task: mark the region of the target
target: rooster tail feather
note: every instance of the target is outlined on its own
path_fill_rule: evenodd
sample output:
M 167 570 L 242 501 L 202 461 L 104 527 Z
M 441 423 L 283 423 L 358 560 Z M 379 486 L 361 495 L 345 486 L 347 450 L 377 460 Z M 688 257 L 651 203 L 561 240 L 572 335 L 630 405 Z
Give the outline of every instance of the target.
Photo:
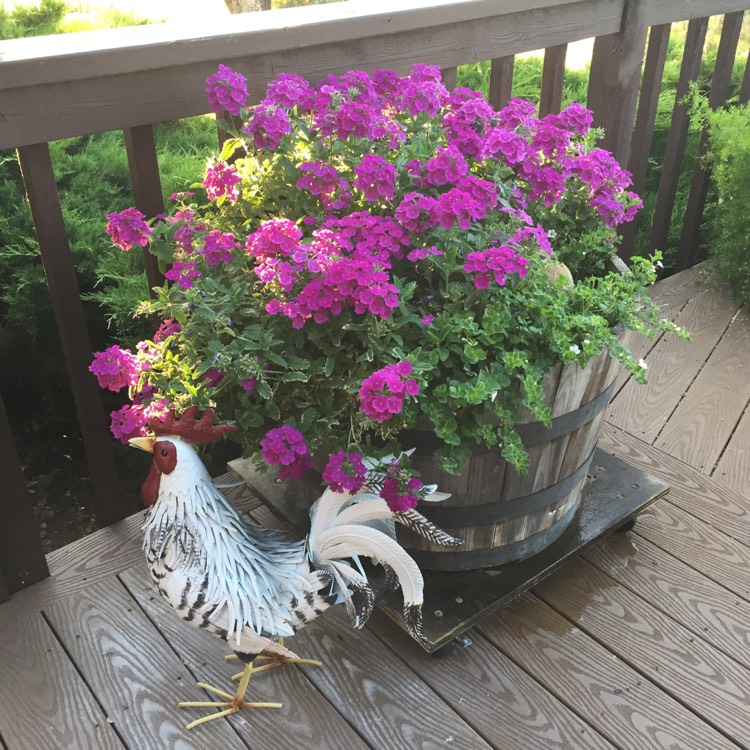
M 419 512 L 412 508 L 408 511 L 392 513 L 394 519 L 406 527 L 435 544 L 448 547 L 457 547 L 463 545 L 464 541 L 449 534 L 437 526 Z

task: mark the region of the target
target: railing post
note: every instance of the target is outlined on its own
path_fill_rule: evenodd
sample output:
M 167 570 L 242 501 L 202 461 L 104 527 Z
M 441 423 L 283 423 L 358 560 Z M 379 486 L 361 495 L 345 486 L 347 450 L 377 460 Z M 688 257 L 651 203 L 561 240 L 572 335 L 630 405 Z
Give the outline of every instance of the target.
M 651 27 L 646 58 L 629 163 L 629 170 L 632 175 L 634 193 L 641 195 L 644 187 L 658 104 L 671 29 L 671 23 Z M 622 228 L 622 240 L 618 253 L 622 259 L 627 261 L 633 253 L 637 225 L 637 221 L 631 221 Z
M 709 182 L 709 170 L 703 162 L 708 146 L 708 133 L 705 129 L 702 134 L 694 169 L 693 179 L 684 218 L 680 243 L 675 266 L 678 271 L 687 268 L 694 259 L 700 236 L 700 228 L 703 217 Z M 714 110 L 726 103 L 730 85 L 738 43 L 742 26 L 744 11 L 725 14 L 709 95 L 709 106 Z
M 49 575 L 37 524 L 32 513 L 32 502 L 26 485 L 2 398 L 0 395 L 0 497 L 0 601 L 12 593 L 43 579 Z
M 91 349 L 74 268 L 73 257 L 69 247 L 48 145 L 44 143 L 18 148 L 18 155 L 52 302 L 82 434 L 89 470 L 93 485 L 97 517 L 102 524 L 111 524 L 127 515 L 128 505 L 121 491 L 114 464 L 111 438 L 107 431 L 100 395 L 94 378 L 88 370 L 91 359 Z
M 124 136 L 131 177 L 135 206 L 148 218 L 153 218 L 164 211 L 164 205 L 153 128 L 152 124 L 125 129 Z M 144 256 L 146 272 L 150 293 L 154 296 L 153 287 L 162 285 L 165 279 L 159 271 L 157 260 L 148 250 L 144 249 Z
M 619 33 L 596 38 L 593 51 L 587 98 L 588 106 L 594 113 L 594 126 L 605 128 L 606 133 L 601 146 L 612 152 L 622 166 L 627 166 L 630 154 L 636 105 L 647 32 L 646 12 L 648 4 L 647 0 L 625 0 L 623 16 Z
M 543 117 L 550 113 L 559 114 L 561 107 L 567 50 L 567 43 L 545 49 L 539 109 L 539 116 Z
M 668 240 L 673 209 L 678 186 L 679 173 L 687 139 L 689 124 L 689 116 L 687 105 L 684 100 L 688 93 L 690 84 L 698 77 L 709 17 L 694 18 L 689 22 L 671 122 L 667 138 L 666 150 L 662 162 L 662 168 L 648 249 L 664 250 Z
M 506 57 L 496 58 L 491 60 L 489 88 L 489 95 L 488 100 L 490 104 L 494 109 L 499 110 L 505 106 L 512 96 L 512 89 L 515 57 L 511 55 Z

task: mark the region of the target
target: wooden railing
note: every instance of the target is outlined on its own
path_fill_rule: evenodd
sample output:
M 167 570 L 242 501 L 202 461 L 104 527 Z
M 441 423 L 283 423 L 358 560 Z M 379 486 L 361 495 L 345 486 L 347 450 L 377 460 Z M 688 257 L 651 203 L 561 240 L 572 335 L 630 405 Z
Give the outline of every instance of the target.
M 412 0 L 411 5 L 379 3 L 377 11 L 346 3 L 236 16 L 217 22 L 213 28 L 179 25 L 148 26 L 0 43 L 0 149 L 17 148 L 79 419 L 100 521 L 106 525 L 125 515 L 128 504 L 120 492 L 99 392 L 88 369 L 91 353 L 48 146 L 52 140 L 110 130 L 124 131 L 135 204 L 150 217 L 162 211 L 162 195 L 152 125 L 207 112 L 203 82 L 222 62 L 247 75 L 251 100 L 262 99 L 268 81 L 281 71 L 297 73 L 313 81 L 350 69 L 391 68 L 405 74 L 415 62 L 441 65 L 447 85 L 455 85 L 457 66 L 491 60 L 490 101 L 497 108 L 511 97 L 514 54 L 537 49 L 546 49 L 540 99 L 542 114 L 560 110 L 567 44 L 595 36 L 587 100 L 595 115 L 595 124 L 606 128 L 605 144 L 633 172 L 636 192 L 643 187 L 671 24 L 685 19 L 690 22 L 652 233 L 652 246 L 663 246 L 675 198 L 678 171 L 685 146 L 688 120 L 682 97 L 698 73 L 709 16 L 726 14 L 710 96 L 712 106 L 722 105 L 726 98 L 744 11 L 750 7 L 748 0 Z M 31 516 L 30 505 L 5 411 L 0 408 L 0 598 L 46 575 L 46 567 Z M 707 183 L 705 170 L 696 168 L 678 264 L 687 266 L 694 251 Z M 750 80 L 746 71 L 742 89 L 744 102 L 750 94 Z M 633 246 L 631 229 L 622 243 L 626 256 Z M 150 280 L 156 281 L 156 269 L 149 265 Z

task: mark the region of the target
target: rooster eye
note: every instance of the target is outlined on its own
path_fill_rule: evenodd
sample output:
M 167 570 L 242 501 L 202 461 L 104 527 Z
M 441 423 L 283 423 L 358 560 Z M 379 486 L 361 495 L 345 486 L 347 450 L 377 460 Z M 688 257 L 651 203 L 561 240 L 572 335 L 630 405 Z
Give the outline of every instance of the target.
M 162 448 L 160 452 L 163 457 L 167 457 L 169 452 L 168 451 L 166 448 Z

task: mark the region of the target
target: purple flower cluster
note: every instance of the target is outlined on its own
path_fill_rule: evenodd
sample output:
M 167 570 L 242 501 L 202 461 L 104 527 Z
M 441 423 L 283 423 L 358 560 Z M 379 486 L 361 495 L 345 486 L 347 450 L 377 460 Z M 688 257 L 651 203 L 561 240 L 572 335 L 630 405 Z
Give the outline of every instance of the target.
M 164 275 L 168 280 L 176 282 L 180 287 L 187 290 L 192 288 L 196 279 L 200 277 L 201 273 L 197 262 L 189 261 L 175 260 L 171 267 Z
M 222 232 L 218 230 L 213 230 L 206 235 L 203 239 L 203 245 L 201 253 L 206 263 L 210 266 L 215 266 L 222 262 L 227 263 L 232 261 L 234 257 L 234 251 L 240 247 L 234 236 L 230 233 Z
M 322 477 L 332 491 L 341 493 L 348 492 L 353 494 L 358 492 L 363 486 L 365 481 L 367 470 L 364 464 L 360 453 L 347 453 L 344 449 L 330 455 L 326 466 L 322 473 Z
M 142 247 L 146 247 L 152 234 L 152 229 L 145 221 L 144 215 L 135 208 L 131 207 L 121 211 L 107 214 L 108 221 L 106 230 L 112 242 L 124 251 L 128 251 L 135 245 Z
M 309 454 L 309 448 L 302 434 L 296 429 L 288 425 L 284 425 L 269 430 L 261 441 L 261 456 L 268 464 L 280 467 L 278 475 L 281 479 L 293 478 L 301 479 L 305 471 L 312 466 L 312 460 Z
M 498 285 L 503 286 L 509 274 L 516 273 L 521 277 L 525 277 L 528 261 L 515 250 L 507 245 L 496 247 L 491 247 L 483 251 L 477 251 L 468 253 L 466 261 L 463 266 L 463 270 L 468 274 L 474 274 L 474 286 L 478 289 L 488 289 L 492 276 Z
M 93 362 L 88 368 L 97 378 L 100 388 L 116 392 L 120 391 L 124 387 L 134 387 L 138 383 L 143 367 L 137 356 L 128 350 L 121 349 L 118 345 L 113 345 L 104 351 L 95 353 Z
M 276 104 L 285 109 L 291 109 L 295 107 L 302 110 L 310 109 L 314 104 L 316 97 L 316 92 L 305 79 L 297 75 L 281 73 L 268 86 L 266 97 L 266 101 Z
M 228 66 L 219 65 L 218 72 L 209 77 L 206 81 L 206 91 L 210 108 L 214 113 L 219 113 L 224 109 L 234 116 L 240 115 L 240 109 L 246 106 L 248 95 L 245 76 L 233 71 Z
M 182 332 L 182 326 L 172 318 L 168 318 L 162 322 L 153 337 L 153 342 L 158 343 L 164 340 L 168 337 L 176 334 Z
M 351 197 L 348 180 L 341 177 L 335 167 L 324 162 L 315 161 L 313 162 L 303 162 L 299 168 L 302 173 L 296 183 L 296 187 L 301 190 L 307 190 L 311 194 L 320 198 L 323 208 L 327 211 L 345 209 L 349 204 Z
M 411 476 L 405 479 L 398 475 L 392 473 L 384 482 L 380 495 L 386 502 L 390 510 L 395 513 L 400 512 L 405 512 L 417 506 L 419 498 L 418 493 L 422 486 L 421 480 L 415 476 Z
M 374 154 L 366 154 L 354 169 L 355 174 L 354 187 L 362 191 L 367 201 L 376 202 L 383 200 L 390 200 L 394 197 L 397 177 L 397 169 L 382 157 Z
M 414 368 L 411 362 L 405 360 L 395 364 L 388 365 L 381 369 L 374 372 L 363 381 L 359 391 L 360 403 L 360 411 L 373 420 L 380 423 L 401 412 L 405 399 L 409 396 L 416 396 L 420 390 L 420 385 L 416 380 L 408 377 Z
M 267 284 L 277 283 L 285 292 L 292 290 L 300 271 L 304 269 L 308 257 L 305 248 L 300 243 L 302 232 L 288 219 L 272 219 L 261 224 L 255 232 L 249 235 L 245 246 L 248 253 L 255 258 L 255 273 L 261 281 Z
M 292 126 L 286 110 L 270 101 L 265 100 L 253 108 L 251 116 L 243 129 L 245 133 L 252 136 L 255 147 L 261 149 L 276 150 L 284 136 L 292 132 Z
M 242 180 L 235 167 L 218 160 L 216 160 L 207 165 L 206 174 L 203 184 L 206 190 L 207 196 L 210 200 L 215 200 L 221 197 L 226 196 L 228 200 L 233 201 L 239 197 L 239 190 L 237 186 Z

